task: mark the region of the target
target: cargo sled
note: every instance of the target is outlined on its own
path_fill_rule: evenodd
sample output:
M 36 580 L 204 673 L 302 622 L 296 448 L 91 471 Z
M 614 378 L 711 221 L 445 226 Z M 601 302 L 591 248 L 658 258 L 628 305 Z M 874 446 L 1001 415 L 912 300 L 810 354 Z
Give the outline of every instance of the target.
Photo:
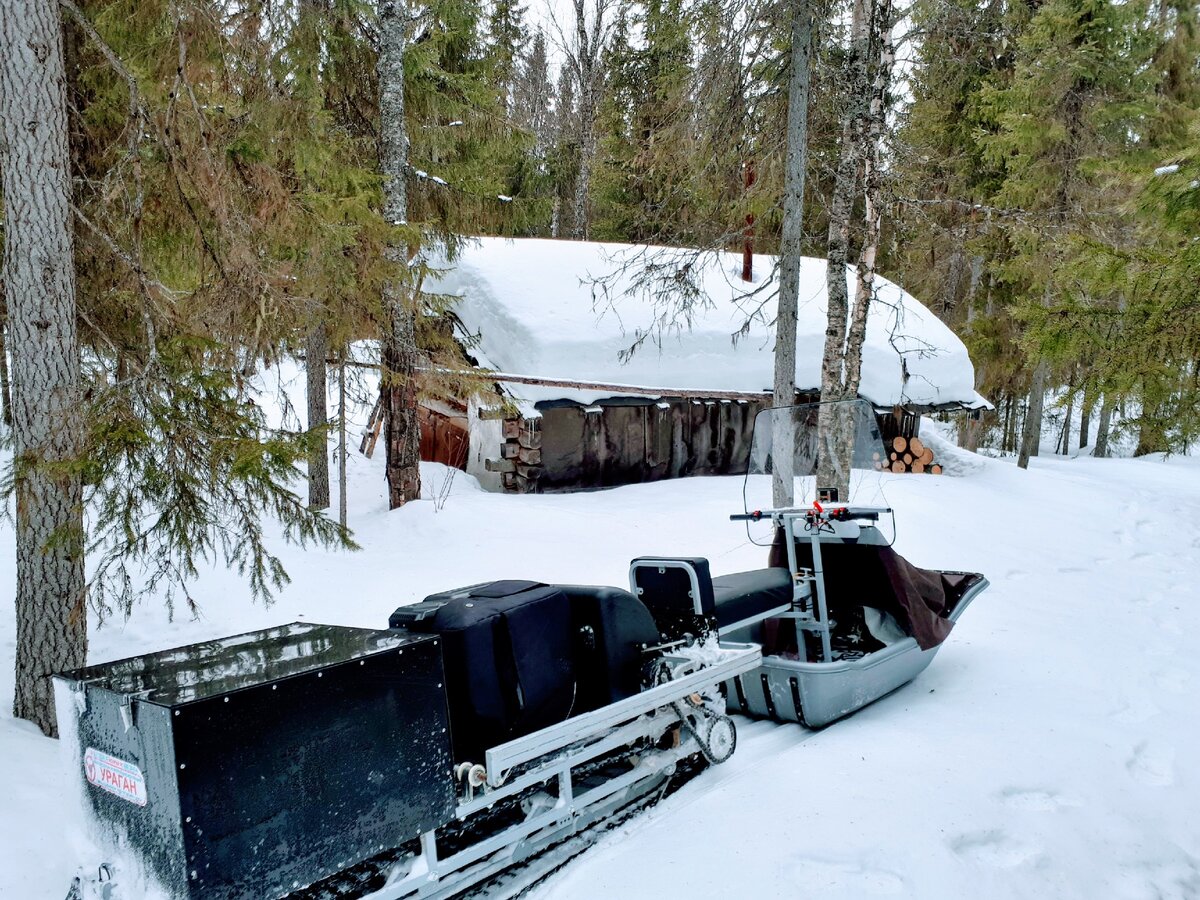
M 663 642 L 649 606 L 623 590 L 508 581 L 450 591 L 394 612 L 387 631 L 298 623 L 82 669 L 55 677 L 62 742 L 73 751 L 83 805 L 115 863 L 73 884 L 71 897 L 135 898 L 141 890 L 118 886 L 152 884 L 170 898 L 220 900 L 304 897 L 442 898 L 459 894 L 664 791 L 680 766 L 724 762 L 736 749 L 736 729 L 725 713 L 719 685 L 760 665 L 757 646 Z
M 756 418 L 750 461 L 743 494 L 746 508 L 730 518 L 746 522 L 752 539 L 770 544 L 769 568 L 708 579 L 707 566 L 693 569 L 699 601 L 723 641 L 752 642 L 762 646 L 763 664 L 758 670 L 737 676 L 726 684 L 730 711 L 821 728 L 907 684 L 928 666 L 960 616 L 989 582 L 979 573 L 919 569 L 894 552 L 895 518 L 886 505 L 840 502 L 834 490 L 817 484 L 818 422 L 826 414 L 839 449 L 828 449 L 832 470 L 844 472 L 852 493 L 874 499 L 882 497 L 882 474 L 888 456 L 874 410 L 863 400 L 767 409 Z M 786 474 L 808 493 L 808 503 L 792 508 L 756 508 L 755 501 L 770 504 L 771 482 L 782 461 Z M 792 431 L 794 451 L 790 464 L 772 452 L 784 430 Z

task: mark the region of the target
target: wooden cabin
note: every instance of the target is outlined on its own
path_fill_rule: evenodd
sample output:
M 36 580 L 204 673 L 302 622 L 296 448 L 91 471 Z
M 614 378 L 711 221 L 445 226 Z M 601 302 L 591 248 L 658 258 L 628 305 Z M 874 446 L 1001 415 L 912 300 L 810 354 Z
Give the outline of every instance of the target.
M 589 242 L 480 238 L 427 279 L 425 290 L 458 297 L 454 309 L 465 353 L 495 375 L 487 389 L 457 405 L 428 406 L 423 413 L 422 457 L 464 468 L 489 489 L 519 492 L 585 490 L 675 477 L 745 473 L 756 413 L 770 406 L 773 375 L 774 258 L 755 257 L 758 281 L 742 282 L 742 256 Z M 893 283 L 877 276 L 876 299 L 869 314 L 860 395 L 874 404 L 886 439 L 917 437 L 921 413 L 948 409 L 974 412 L 991 407 L 974 389 L 974 371 L 963 343 L 930 311 Z M 825 326 L 825 260 L 805 259 L 802 267 L 796 383 L 798 403 L 819 400 L 819 373 Z M 684 283 L 691 307 L 671 314 L 667 282 Z

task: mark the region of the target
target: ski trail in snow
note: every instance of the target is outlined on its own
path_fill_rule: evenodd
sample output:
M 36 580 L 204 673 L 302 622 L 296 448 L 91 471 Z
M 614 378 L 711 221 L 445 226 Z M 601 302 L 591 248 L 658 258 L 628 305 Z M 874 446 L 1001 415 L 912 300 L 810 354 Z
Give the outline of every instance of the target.
M 847 862 L 801 857 L 795 861 L 791 875 L 798 887 L 803 890 L 805 895 L 860 897 L 864 895 L 910 895 L 907 882 L 897 873 L 858 862 Z
M 1081 801 L 1062 796 L 1052 790 L 1024 789 L 1014 787 L 1003 790 L 1000 795 L 1000 801 L 1010 809 L 1037 812 L 1056 812 L 1065 808 L 1078 807 L 1083 805 Z

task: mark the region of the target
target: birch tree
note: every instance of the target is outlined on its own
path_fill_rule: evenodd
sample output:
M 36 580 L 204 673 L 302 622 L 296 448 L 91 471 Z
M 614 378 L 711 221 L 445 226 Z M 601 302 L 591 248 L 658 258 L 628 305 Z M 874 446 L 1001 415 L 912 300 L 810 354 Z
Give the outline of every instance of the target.
M 404 106 L 404 57 L 408 20 L 407 7 L 403 0 L 381 0 L 379 6 L 380 160 L 384 183 L 383 215 L 392 232 L 384 255 L 394 268 L 383 288 L 382 396 L 385 419 L 386 474 L 390 509 L 420 497 L 418 394 L 416 380 L 418 357 L 415 302 L 407 274 L 409 254 L 406 181 L 409 145 Z
M 840 151 L 830 208 L 827 247 L 827 323 L 822 361 L 821 396 L 823 401 L 852 400 L 857 394 L 861 373 L 861 356 L 873 284 L 875 249 L 878 242 L 878 181 L 879 155 L 878 144 L 882 139 L 886 83 L 891 64 L 883 65 L 891 45 L 882 38 L 891 23 L 891 0 L 855 0 L 844 72 L 847 100 L 842 116 Z M 820 408 L 818 426 L 819 448 L 817 482 L 820 486 L 837 487 L 844 497 L 848 492 L 853 435 L 849 433 L 837 406 L 824 405 Z M 860 174 L 870 175 L 874 195 L 866 203 L 867 239 L 861 255 L 853 315 L 849 307 L 847 268 L 851 222 Z M 872 112 L 879 124 L 872 125 Z
M 47 735 L 57 734 L 49 673 L 84 666 L 87 648 L 81 480 L 79 472 L 79 362 L 76 329 L 75 287 L 64 60 L 58 5 L 52 0 L 0 0 L 0 160 L 5 200 L 4 269 L 13 360 L 12 380 L 16 542 L 16 598 L 17 636 L 14 716 L 31 720 Z
M 796 345 L 797 339 L 799 280 L 802 251 L 804 194 L 807 163 L 807 135 L 812 17 L 809 0 L 794 0 L 791 27 L 790 73 L 788 91 L 787 138 L 783 217 L 780 256 L 780 279 L 774 367 L 773 402 L 776 407 L 793 405 L 795 400 Z M 789 507 L 794 504 L 794 424 L 790 413 L 775 413 L 772 440 L 772 501 L 775 508 Z
M 607 18 L 611 0 L 595 0 L 589 16 L 587 0 L 572 0 L 573 20 L 573 35 L 567 44 L 567 62 L 577 86 L 578 166 L 572 206 L 573 210 L 572 237 L 586 240 L 589 234 L 588 207 L 592 172 L 596 150 L 596 121 L 604 80 L 602 58 L 609 25 Z

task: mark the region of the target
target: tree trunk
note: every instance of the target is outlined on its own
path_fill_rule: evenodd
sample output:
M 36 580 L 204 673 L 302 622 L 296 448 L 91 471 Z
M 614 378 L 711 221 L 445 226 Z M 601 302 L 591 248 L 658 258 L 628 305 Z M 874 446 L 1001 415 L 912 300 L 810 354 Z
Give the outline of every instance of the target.
M 1010 445 L 1009 440 L 1011 429 L 1013 414 L 1013 398 L 1010 396 L 1006 398 L 1005 409 L 1001 439 L 1001 451 L 1005 453 L 1009 452 Z
M 604 40 L 604 3 L 596 3 L 595 16 L 590 33 L 587 26 L 585 0 L 573 0 L 575 19 L 576 56 L 573 61 L 579 84 L 579 165 L 573 200 L 572 238 L 586 240 L 589 235 L 589 204 L 591 172 L 595 150 L 595 126 L 601 79 L 601 53 Z
M 1071 424 L 1073 416 L 1075 395 L 1073 390 L 1070 390 L 1062 431 L 1058 444 L 1058 448 L 1064 456 L 1068 456 L 1070 452 Z
M 79 474 L 61 463 L 77 460 L 80 450 L 80 373 L 76 332 L 75 283 L 63 48 L 58 5 L 52 0 L 0 0 L 0 169 L 4 187 L 5 216 L 4 281 L 6 285 L 13 354 L 12 378 L 16 548 L 16 659 L 14 715 L 34 722 L 46 735 L 57 734 L 50 673 L 83 666 L 86 662 L 87 624 L 83 544 L 82 486 Z
M 589 198 L 594 139 L 594 103 L 592 99 L 594 92 L 585 89 L 580 100 L 581 119 L 580 126 L 580 146 L 579 165 L 573 201 L 573 238 L 580 240 L 587 240 L 589 236 Z
M 837 407 L 827 405 L 831 401 L 847 399 L 845 371 L 848 310 L 847 263 L 850 223 L 858 177 L 860 150 L 859 132 L 869 113 L 870 89 L 868 62 L 870 43 L 870 24 L 875 7 L 874 0 L 855 0 L 846 68 L 845 88 L 848 98 L 842 120 L 841 151 L 830 208 L 827 247 L 827 323 L 821 369 L 821 398 L 825 403 L 818 412 L 818 487 L 848 488 L 849 472 L 841 462 L 845 455 Z
M 1169 449 L 1169 444 L 1164 426 L 1161 404 L 1154 404 L 1148 409 L 1143 402 L 1138 434 L 1138 441 L 1134 453 L 1135 457 L 1139 457 L 1154 453 L 1166 453 Z
M 1027 469 L 1030 457 L 1038 457 L 1043 420 L 1044 400 L 1047 380 L 1049 376 L 1049 367 L 1044 356 L 1040 356 L 1034 371 L 1025 418 L 1023 425 L 1021 441 L 1018 457 L 1018 468 Z M 1051 305 L 1052 283 L 1048 280 L 1043 293 L 1042 304 L 1048 309 Z M 1065 187 L 1060 190 L 1060 196 L 1064 196 Z
M 1081 417 L 1079 433 L 1079 441 L 1078 445 L 1081 450 L 1087 446 L 1089 438 L 1091 412 L 1095 398 L 1092 389 L 1085 387 L 1081 401 Z
M 339 522 L 343 528 L 347 528 L 348 520 L 347 461 L 347 435 L 345 362 L 343 353 L 341 363 L 338 368 L 338 388 L 339 400 L 338 413 L 339 429 L 338 452 L 339 506 Z
M 794 0 L 792 7 L 790 71 L 788 103 L 786 161 L 782 231 L 780 251 L 780 281 L 774 365 L 773 403 L 777 406 L 792 406 L 795 402 L 796 347 L 799 286 L 803 230 L 803 210 L 807 161 L 807 126 L 810 85 L 810 62 L 812 17 L 809 0 Z M 773 421 L 772 450 L 773 479 L 772 483 L 773 507 L 782 508 L 794 505 L 794 423 L 790 414 L 775 414 Z
M 1048 376 L 1048 365 L 1045 360 L 1040 360 L 1036 366 L 1029 394 L 1029 398 L 1023 425 L 1018 460 L 1018 468 L 1027 469 L 1030 457 L 1037 456 L 1040 441 L 1046 383 Z
M 883 141 L 887 108 L 886 103 L 894 61 L 894 50 L 892 44 L 892 0 L 877 0 L 872 9 L 871 31 L 872 41 L 879 48 L 866 127 L 860 130 L 862 140 L 863 184 L 865 232 L 856 273 L 856 290 L 845 354 L 845 397 L 850 398 L 857 396 L 861 378 L 862 351 L 870 305 L 873 298 L 876 260 L 882 221 L 882 187 Z
M 384 254 L 395 269 L 383 286 L 384 332 L 382 354 L 381 388 L 385 421 L 386 473 L 391 510 L 420 497 L 418 393 L 415 379 L 419 356 L 416 340 L 415 301 L 411 294 L 408 270 L 409 252 L 401 230 L 407 228 L 406 173 L 409 147 L 404 112 L 404 64 L 407 5 L 401 0 L 379 0 L 380 157 L 384 184 L 383 216 L 393 232 Z
M 1099 458 L 1106 458 L 1109 453 L 1108 447 L 1112 413 L 1114 408 L 1114 398 L 1107 392 L 1102 395 L 1098 424 L 1098 433 L 1092 456 Z
M 959 446 L 968 451 L 973 453 L 978 451 L 980 438 L 983 428 L 982 413 L 978 416 L 965 416 L 960 420 L 958 430 L 958 440 Z
M 307 423 L 310 431 L 319 430 L 308 453 L 308 475 L 309 507 L 326 510 L 330 504 L 330 484 L 327 435 L 328 422 L 326 357 L 328 353 L 328 336 L 324 323 L 318 325 L 309 333 L 306 343 Z

